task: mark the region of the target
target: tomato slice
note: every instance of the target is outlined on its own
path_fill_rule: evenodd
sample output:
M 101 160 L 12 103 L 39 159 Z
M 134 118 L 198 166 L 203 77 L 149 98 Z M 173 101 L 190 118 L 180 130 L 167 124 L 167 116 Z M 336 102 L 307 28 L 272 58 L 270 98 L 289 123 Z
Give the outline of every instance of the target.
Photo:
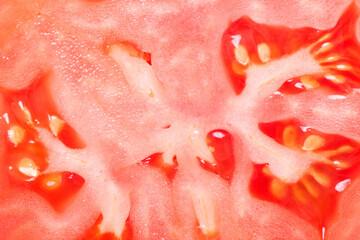
M 356 34 L 359 11 L 355 1 L 343 12 L 348 2 L 330 2 L 321 0 L 280 2 L 276 1 L 186 1 L 107 1 L 66 0 L 53 2 L 33 1 L 0 2 L 0 25 L 4 30 L 0 35 L 0 132 L 0 235 L 5 239 L 223 239 L 357 239 L 357 209 L 359 137 L 359 45 Z

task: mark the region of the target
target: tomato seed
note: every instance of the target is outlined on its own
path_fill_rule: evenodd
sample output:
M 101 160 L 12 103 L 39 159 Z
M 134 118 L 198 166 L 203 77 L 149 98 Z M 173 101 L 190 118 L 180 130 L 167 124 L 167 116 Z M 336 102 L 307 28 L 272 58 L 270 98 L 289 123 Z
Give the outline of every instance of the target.
M 24 158 L 20 160 L 17 165 L 18 167 L 19 172 L 20 172 L 26 176 L 29 177 L 35 177 L 35 178 L 39 176 L 39 169 L 35 162 L 32 159 L 28 158 Z
M 52 115 L 53 116 L 49 116 L 49 125 L 50 129 L 54 136 L 58 136 L 58 135 L 65 125 L 65 121 L 56 116 Z
M 286 184 L 281 181 L 282 180 L 277 179 L 273 179 L 271 182 L 270 187 L 270 191 L 272 195 L 276 198 L 280 200 L 285 198 L 287 195 L 288 190 Z
M 312 197 L 317 198 L 320 196 L 320 191 L 313 181 L 307 176 L 305 176 L 301 181 L 304 186 L 308 192 Z
M 295 127 L 290 125 L 291 126 L 288 126 L 284 129 L 282 138 L 283 142 L 284 145 L 288 147 L 294 147 L 297 143 L 297 131 Z
M 265 63 L 269 61 L 271 56 L 271 51 L 269 46 L 265 43 L 260 43 L 262 44 L 258 44 L 257 48 L 258 54 L 259 57 L 262 62 Z
M 60 185 L 62 181 L 62 176 L 60 174 L 56 173 L 54 174 L 50 174 L 45 176 L 42 180 L 42 188 L 46 190 L 53 190 L 57 189 Z
M 328 177 L 325 173 L 322 173 L 312 168 L 311 168 L 309 172 L 310 175 L 321 185 L 325 187 L 329 187 L 331 182 L 330 181 L 329 175 Z
M 234 52 L 236 60 L 241 64 L 245 66 L 248 64 L 250 59 L 248 53 L 246 49 L 243 45 L 239 45 L 235 50 Z
M 328 74 L 324 76 L 325 78 L 335 84 L 344 84 L 346 82 L 346 78 L 344 76 L 340 75 L 339 75 Z
M 318 149 L 325 145 L 325 139 L 319 136 L 315 135 L 309 135 L 305 140 L 303 144 L 302 149 L 306 151 L 313 151 Z
M 303 76 L 299 78 L 301 79 L 300 80 L 302 84 L 303 84 L 306 89 L 310 89 L 314 88 L 319 87 L 320 84 L 319 83 L 316 79 L 310 76 Z
M 8 136 L 10 141 L 16 146 L 22 142 L 24 142 L 23 141 L 25 137 L 26 132 L 24 128 L 23 128 L 18 125 L 12 125 L 8 131 Z
M 314 54 L 317 55 L 324 53 L 330 50 L 334 47 L 333 43 L 327 42 L 326 42 L 322 44 L 319 49 L 316 50 Z

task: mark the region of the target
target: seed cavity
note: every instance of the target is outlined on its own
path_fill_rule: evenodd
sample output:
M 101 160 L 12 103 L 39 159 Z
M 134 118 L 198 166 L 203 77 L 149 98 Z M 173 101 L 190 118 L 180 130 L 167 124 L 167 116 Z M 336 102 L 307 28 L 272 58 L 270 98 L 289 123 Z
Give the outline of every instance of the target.
M 20 160 L 18 164 L 18 170 L 23 174 L 28 177 L 33 177 L 35 178 L 39 176 L 39 169 L 35 162 L 32 159 L 28 158 L 24 158 Z
M 296 145 L 297 135 L 297 131 L 295 127 L 291 125 L 285 128 L 283 132 L 283 136 L 282 137 L 284 146 L 289 147 L 294 147 Z
M 317 135 L 309 135 L 305 140 L 302 149 L 306 151 L 313 151 L 318 149 L 325 145 L 325 139 Z
M 258 44 L 257 49 L 260 60 L 264 63 L 268 62 L 270 60 L 271 52 L 270 47 L 265 43 L 260 43 L 262 44 Z
M 65 121 L 56 116 L 52 115 L 53 116 L 49 116 L 49 125 L 50 129 L 53 134 L 56 138 L 65 125 Z
M 10 141 L 11 142 L 16 146 L 22 142 L 24 142 L 23 141 L 25 137 L 26 133 L 25 129 L 18 125 L 14 125 L 12 126 L 11 126 L 7 133 Z
M 236 48 L 235 48 L 234 52 L 236 60 L 241 64 L 245 66 L 249 63 L 249 56 L 247 50 L 243 45 L 240 45 Z

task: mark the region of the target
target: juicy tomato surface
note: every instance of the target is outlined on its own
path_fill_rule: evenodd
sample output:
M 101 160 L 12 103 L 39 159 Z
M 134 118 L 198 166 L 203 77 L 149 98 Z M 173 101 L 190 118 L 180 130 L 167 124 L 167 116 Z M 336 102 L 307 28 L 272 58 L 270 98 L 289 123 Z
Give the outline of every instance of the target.
M 360 240 L 360 107 L 360 56 L 359 29 L 360 3 L 349 0 L 291 0 L 287 1 L 205 0 L 154 0 L 53 0 L 0 0 L 0 240 L 107 240 L 160 239 L 325 240 Z

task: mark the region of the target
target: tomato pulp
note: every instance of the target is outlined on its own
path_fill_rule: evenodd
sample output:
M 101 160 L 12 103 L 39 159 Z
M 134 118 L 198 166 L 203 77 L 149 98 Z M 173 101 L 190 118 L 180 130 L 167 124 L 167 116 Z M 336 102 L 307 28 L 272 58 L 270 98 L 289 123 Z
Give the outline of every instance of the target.
M 317 1 L 293 1 L 279 8 L 280 1 L 259 2 L 233 1 L 167 1 L 101 1 L 66 0 L 49 3 L 42 1 L 13 1 L 0 3 L 2 20 L 0 24 L 4 30 L 0 35 L 0 155 L 0 236 L 5 239 L 218 239 L 359 239 L 357 227 L 360 141 L 359 46 L 357 31 L 359 9 L 356 3 Z M 299 17 L 289 13 L 299 9 Z

